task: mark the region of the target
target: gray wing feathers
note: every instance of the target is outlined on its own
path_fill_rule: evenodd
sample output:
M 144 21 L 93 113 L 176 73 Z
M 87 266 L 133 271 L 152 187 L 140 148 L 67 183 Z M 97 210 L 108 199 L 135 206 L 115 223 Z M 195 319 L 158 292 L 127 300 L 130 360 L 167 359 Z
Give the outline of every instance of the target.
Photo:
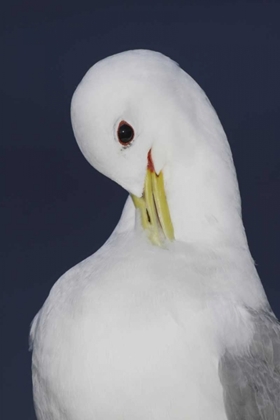
M 252 343 L 249 352 L 241 356 L 234 356 L 230 352 L 226 352 L 220 361 L 219 368 L 220 379 L 224 390 L 224 399 L 227 416 L 229 420 L 280 420 L 280 325 L 272 312 L 266 311 L 259 313 L 250 311 L 255 322 L 255 331 Z

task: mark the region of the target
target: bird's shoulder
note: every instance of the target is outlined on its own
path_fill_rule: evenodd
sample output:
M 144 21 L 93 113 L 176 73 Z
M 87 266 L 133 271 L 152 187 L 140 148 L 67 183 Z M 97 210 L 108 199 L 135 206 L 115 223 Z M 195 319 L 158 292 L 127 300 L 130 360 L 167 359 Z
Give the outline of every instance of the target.
M 86 283 L 93 278 L 98 275 L 98 269 L 103 262 L 106 252 L 103 252 L 103 248 L 107 248 L 103 246 L 98 251 L 72 267 L 59 277 L 52 287 L 43 305 L 32 321 L 30 326 L 29 343 L 30 349 L 32 351 L 37 330 L 44 327 L 48 320 L 53 317 L 53 314 L 57 315 L 59 311 L 67 306 L 67 302 L 71 302 L 71 297 L 76 294 L 76 301 L 79 297 L 79 293 L 81 293 L 84 288 Z

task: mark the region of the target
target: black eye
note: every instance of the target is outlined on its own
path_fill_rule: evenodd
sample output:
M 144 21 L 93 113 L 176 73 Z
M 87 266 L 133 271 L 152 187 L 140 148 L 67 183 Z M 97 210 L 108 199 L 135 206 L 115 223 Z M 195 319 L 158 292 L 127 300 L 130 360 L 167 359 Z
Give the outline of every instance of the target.
M 121 121 L 118 127 L 118 133 L 117 131 L 119 142 L 126 145 L 128 144 L 133 140 L 134 136 L 134 131 L 132 127 L 126 122 L 125 121 Z

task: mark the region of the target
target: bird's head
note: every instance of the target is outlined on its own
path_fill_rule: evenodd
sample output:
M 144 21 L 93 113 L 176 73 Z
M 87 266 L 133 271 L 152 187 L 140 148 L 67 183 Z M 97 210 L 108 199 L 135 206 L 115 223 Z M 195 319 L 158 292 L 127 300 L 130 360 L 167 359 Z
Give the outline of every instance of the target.
M 171 241 L 174 237 L 174 221 L 172 217 L 172 204 L 177 200 L 173 188 L 174 182 L 180 185 L 180 195 L 185 184 L 185 180 L 173 176 L 173 167 L 190 169 L 183 175 L 189 179 L 194 195 L 198 186 L 192 179 L 194 175 L 193 168 L 201 163 L 201 150 L 204 150 L 204 160 L 208 150 L 219 150 L 218 143 L 227 149 L 227 142 L 219 141 L 211 142 L 211 138 L 224 136 L 224 134 L 216 114 L 204 93 L 196 83 L 174 61 L 159 53 L 142 50 L 135 50 L 114 55 L 97 63 L 87 72 L 73 95 L 71 107 L 71 116 L 74 133 L 80 149 L 92 166 L 127 190 L 131 195 L 135 205 L 141 212 L 142 225 L 149 230 L 152 242 L 159 244 L 167 237 Z M 191 198 L 191 191 L 185 191 L 186 195 Z M 206 161 L 203 173 L 209 167 Z

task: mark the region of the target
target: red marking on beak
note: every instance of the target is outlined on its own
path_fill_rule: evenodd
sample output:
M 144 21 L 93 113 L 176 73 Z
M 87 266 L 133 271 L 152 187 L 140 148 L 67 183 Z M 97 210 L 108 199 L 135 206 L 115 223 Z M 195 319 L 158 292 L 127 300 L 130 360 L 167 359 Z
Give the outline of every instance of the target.
M 148 157 L 147 158 L 148 162 L 147 163 L 147 167 L 151 172 L 155 172 L 155 170 L 151 154 L 151 148 L 148 153 Z

